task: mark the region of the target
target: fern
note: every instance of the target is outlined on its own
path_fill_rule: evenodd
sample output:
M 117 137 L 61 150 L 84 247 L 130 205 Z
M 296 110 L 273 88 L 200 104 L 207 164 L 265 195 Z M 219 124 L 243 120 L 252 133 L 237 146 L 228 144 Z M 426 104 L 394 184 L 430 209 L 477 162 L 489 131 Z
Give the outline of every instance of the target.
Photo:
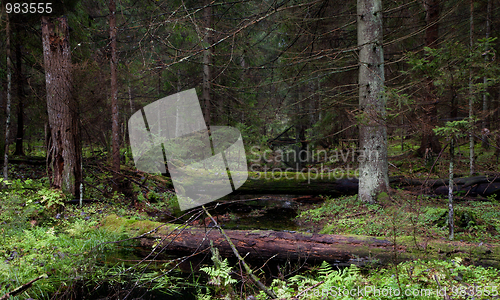
M 201 271 L 203 271 L 209 275 L 211 279 L 208 283 L 216 286 L 227 287 L 232 284 L 238 282 L 230 276 L 232 269 L 229 265 L 227 259 L 221 260 L 218 249 L 214 247 L 211 240 L 212 260 L 214 262 L 214 266 L 211 266 L 200 268 Z
M 325 279 L 330 273 L 334 272 L 333 267 L 328 263 L 324 261 L 323 261 L 319 268 L 318 273 L 319 274 L 321 279 Z

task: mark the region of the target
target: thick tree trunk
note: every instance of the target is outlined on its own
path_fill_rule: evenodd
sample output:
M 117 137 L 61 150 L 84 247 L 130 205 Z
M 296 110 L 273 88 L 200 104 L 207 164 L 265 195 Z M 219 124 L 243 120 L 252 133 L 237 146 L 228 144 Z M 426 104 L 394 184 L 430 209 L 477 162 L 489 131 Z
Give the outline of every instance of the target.
M 7 92 L 6 115 L 6 126 L 4 150 L 4 155 L 3 176 L 4 180 L 8 180 L 8 157 L 9 143 L 10 133 L 11 111 L 12 85 L 12 79 L 11 75 L 12 65 L 11 61 L 10 40 L 10 26 L 9 13 L 6 16 L 6 38 L 7 36 L 6 45 L 6 56 L 7 62 L 6 66 L 7 70 Z
M 483 83 L 485 87 L 483 94 L 482 101 L 483 101 L 482 106 L 482 126 L 483 130 L 482 139 L 482 147 L 485 149 L 489 149 L 489 137 L 487 133 L 489 130 L 488 102 L 488 91 L 487 86 L 488 80 L 485 75 L 483 78 Z M 486 40 L 490 37 L 491 28 L 490 24 L 491 10 L 491 0 L 487 0 L 486 26 Z M 485 55 L 485 61 L 488 61 L 489 59 L 487 55 Z M 489 50 L 488 46 L 485 50 L 486 54 Z
M 314 262 L 319 263 L 325 261 L 341 265 L 346 262 L 359 264 L 376 262 L 381 263 L 393 263 L 397 261 L 436 258 L 440 258 L 458 253 L 465 253 L 475 262 L 479 263 L 484 262 L 497 268 L 500 260 L 495 245 L 483 244 L 469 244 L 461 242 L 445 242 L 441 240 L 426 240 L 424 244 L 429 245 L 428 249 L 436 249 L 436 251 L 424 251 L 412 241 L 398 241 L 402 244 L 395 245 L 390 241 L 379 238 L 364 236 L 349 236 L 265 230 L 224 230 L 226 234 L 246 261 L 259 261 L 258 266 L 270 259 L 281 262 L 286 261 Z M 111 215 L 102 220 L 102 227 L 107 230 L 125 232 L 130 235 L 136 236 L 141 235 L 141 244 L 146 247 L 155 248 L 155 253 L 161 252 L 180 256 L 206 252 L 210 246 L 210 240 L 219 250 L 222 257 L 234 257 L 234 253 L 225 239 L 217 228 L 199 228 L 177 224 L 165 224 L 149 221 L 136 221 Z
M 300 195 L 325 195 L 336 197 L 346 195 L 355 195 L 359 190 L 358 179 L 337 179 L 319 174 L 312 174 L 309 178 L 307 174 L 295 176 L 290 173 L 285 174 L 274 179 L 261 177 L 262 178 L 250 178 L 238 189 L 236 193 L 245 194 L 277 194 Z M 454 192 L 461 192 L 462 195 L 474 197 L 479 195 L 485 197 L 496 195 L 500 195 L 500 178 L 477 176 L 479 177 L 458 178 L 454 179 Z M 395 188 L 406 188 L 412 190 L 423 185 L 428 189 L 427 194 L 431 194 L 446 195 L 448 191 L 448 179 L 442 179 L 423 181 L 395 177 L 390 179 L 391 186 Z
M 369 256 L 376 257 L 380 254 L 384 254 L 390 257 L 394 247 L 392 243 L 386 240 L 382 240 L 371 237 L 361 238 L 350 237 L 338 235 L 312 234 L 293 232 L 284 232 L 268 230 L 254 230 L 250 231 L 236 230 L 225 230 L 226 235 L 232 240 L 239 253 L 249 260 L 266 260 L 270 258 L 280 261 L 290 261 L 306 260 L 310 262 L 345 262 L 354 257 L 368 258 Z M 182 230 L 176 230 L 168 234 L 160 234 L 156 236 L 164 239 L 161 244 L 168 246 L 165 251 L 178 254 L 190 254 L 194 252 L 204 250 L 210 247 L 210 239 L 223 257 L 230 257 L 234 255 L 232 249 L 218 230 L 214 228 L 207 233 L 209 229 L 188 227 Z M 157 240 L 153 238 L 143 238 L 141 241 L 142 245 L 152 246 Z
M 279 194 L 302 195 L 327 195 L 335 197 L 345 195 L 355 195 L 358 191 L 358 179 L 336 179 L 332 176 L 317 174 L 313 173 L 309 175 L 306 173 L 283 173 L 274 179 L 262 177 L 258 178 L 252 177 L 248 178 L 246 182 L 242 186 L 238 188 L 237 193 L 246 194 Z
M 120 171 L 120 163 L 119 140 L 119 121 L 118 98 L 117 75 L 117 40 L 116 36 L 117 32 L 116 23 L 116 7 L 115 0 L 109 0 L 109 6 L 110 16 L 109 20 L 110 28 L 111 50 L 111 59 L 110 63 L 111 75 L 111 98 L 112 120 L 112 165 L 115 172 L 113 175 L 115 191 L 118 187 L 118 174 Z
M 471 176 L 475 173 L 474 166 L 475 168 L 474 155 L 474 144 L 473 127 L 470 128 L 469 135 L 469 175 Z M 469 118 L 472 123 L 473 116 L 473 107 L 474 97 L 472 71 L 472 67 L 469 70 Z M 470 44 L 469 55 L 472 56 L 473 46 L 473 40 L 474 22 L 473 24 L 474 1 L 472 0 L 470 2 Z
M 372 237 L 362 236 L 353 237 L 338 235 L 316 234 L 267 230 L 224 230 L 226 235 L 230 238 L 240 254 L 250 260 L 266 260 L 270 258 L 281 261 L 291 260 L 295 261 L 302 259 L 311 262 L 344 262 L 355 257 L 378 257 L 378 253 L 393 258 L 391 254 L 395 246 L 389 241 Z M 189 254 L 206 250 L 210 247 L 210 241 L 213 241 L 213 245 L 219 249 L 221 255 L 225 257 L 234 257 L 233 252 L 223 235 L 215 228 L 202 228 L 191 226 L 184 226 L 176 224 L 163 224 L 156 222 L 144 221 L 134 222 L 111 214 L 103 220 L 102 226 L 108 230 L 123 230 L 131 234 L 137 233 L 139 234 L 150 231 L 150 235 L 144 236 L 141 240 L 141 245 L 150 247 L 159 242 L 165 247 L 162 251 L 178 255 Z
M 361 122 L 359 126 L 359 137 L 360 149 L 364 154 L 360 160 L 359 169 L 359 196 L 362 201 L 373 203 L 380 192 L 387 191 L 388 185 L 387 140 L 387 130 L 385 122 L 385 112 L 386 100 L 383 93 L 384 89 L 384 61 L 382 44 L 383 40 L 382 15 L 382 0 L 358 0 L 357 4 L 358 26 L 359 68 L 359 108 L 362 115 Z
M 79 136 L 79 121 L 76 101 L 73 95 L 71 54 L 69 40 L 69 29 L 66 17 L 54 19 L 42 15 L 42 37 L 44 57 L 44 66 L 46 82 L 47 106 L 50 136 L 47 152 L 48 171 L 52 187 L 61 189 L 65 192 L 73 194 L 75 197 L 79 197 L 81 178 L 81 150 Z
M 212 7 L 210 1 L 207 1 L 207 6 L 204 11 L 205 34 L 204 43 L 205 49 L 203 53 L 203 88 L 202 93 L 203 105 L 203 112 L 207 126 L 210 126 L 211 122 L 211 83 L 212 77 L 211 73 L 212 57 L 212 47 L 211 49 L 212 41 Z
M 423 106 L 425 116 L 422 125 L 422 138 L 420 148 L 416 151 L 421 157 L 430 150 L 435 153 L 440 153 L 441 149 L 440 143 L 433 130 L 432 130 L 437 121 L 437 104 L 438 102 L 434 95 L 434 85 L 432 80 L 428 79 L 426 83 L 426 88 L 425 103 Z M 439 0 L 427 0 L 423 2 L 426 15 L 425 46 L 435 48 L 437 45 L 439 30 Z

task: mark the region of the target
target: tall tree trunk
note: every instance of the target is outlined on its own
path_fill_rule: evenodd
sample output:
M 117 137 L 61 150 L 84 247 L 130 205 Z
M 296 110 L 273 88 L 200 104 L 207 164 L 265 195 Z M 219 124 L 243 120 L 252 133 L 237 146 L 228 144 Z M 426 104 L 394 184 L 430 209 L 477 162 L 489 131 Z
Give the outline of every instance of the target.
M 362 120 L 359 126 L 359 137 L 360 149 L 363 155 L 359 165 L 359 196 L 362 201 L 373 203 L 381 192 L 387 191 L 388 185 L 387 140 L 387 129 L 385 121 L 386 100 L 383 93 L 384 89 L 384 60 L 383 51 L 382 0 L 358 0 L 357 4 L 359 61 L 359 107 L 362 114 Z
M 24 79 L 22 73 L 22 59 L 21 44 L 18 40 L 15 47 L 16 57 L 16 70 L 17 92 L 18 103 L 17 118 L 17 122 L 16 145 L 14 155 L 24 156 L 25 154 L 23 150 L 24 130 Z M 19 32 L 19 28 L 17 31 Z
M 439 153 L 441 150 L 441 146 L 437 137 L 432 129 L 436 125 L 437 119 L 437 105 L 438 101 L 434 95 L 434 85 L 432 80 L 428 78 L 426 85 L 425 105 L 423 107 L 425 113 L 424 122 L 422 128 L 422 138 L 420 147 L 417 151 L 418 154 L 422 156 L 426 153 L 428 153 L 428 149 L 435 153 Z M 433 48 L 437 47 L 437 43 L 439 30 L 439 0 L 424 0 L 424 8 L 426 12 L 425 46 Z
M 485 89 L 483 93 L 482 114 L 482 129 L 488 129 L 489 125 L 488 107 L 487 84 L 487 78 L 485 75 L 483 78 L 483 82 Z M 486 26 L 486 39 L 489 39 L 491 30 L 490 22 L 491 12 L 491 0 L 487 0 Z M 488 132 L 490 130 L 483 130 L 482 139 L 482 147 L 485 149 L 489 149 Z M 489 50 L 488 46 L 485 50 L 487 54 Z M 486 55 L 484 60 L 488 61 L 488 56 Z
M 80 185 L 82 176 L 81 171 L 81 151 L 79 129 L 79 119 L 76 102 L 73 95 L 71 56 L 69 38 L 69 29 L 66 17 L 54 19 L 47 16 L 42 16 L 42 36 L 46 85 L 47 103 L 50 137 L 47 152 L 47 165 L 51 187 L 60 188 L 63 192 L 70 193 L 75 197 L 79 197 Z
M 469 173 L 471 177 L 474 173 L 474 146 L 473 127 L 472 125 L 469 134 L 469 166 L 470 164 Z M 473 105 L 474 95 L 473 88 L 472 71 L 472 67 L 470 67 L 469 72 L 469 119 L 472 123 L 473 113 Z M 469 54 L 472 58 L 473 44 L 473 40 L 474 22 L 473 24 L 474 1 L 472 0 L 470 2 L 470 47 Z
M 449 175 L 448 198 L 449 202 L 448 203 L 449 212 L 448 217 L 449 223 L 448 221 L 449 229 L 449 240 L 453 240 L 454 238 L 454 218 L 453 195 L 453 189 L 454 183 L 453 179 L 454 165 L 454 137 L 452 137 L 450 143 L 450 152 Z
M 120 170 L 119 134 L 119 117 L 118 102 L 117 73 L 117 43 L 116 36 L 117 32 L 116 23 L 116 7 L 115 0 L 109 0 L 109 5 L 110 17 L 109 16 L 111 47 L 111 60 L 110 64 L 111 74 L 111 98 L 112 120 L 112 165 L 115 172 L 113 175 L 115 191 L 118 186 L 118 177 Z
M 204 111 L 205 123 L 210 127 L 211 119 L 211 82 L 212 78 L 211 74 L 212 56 L 212 47 L 211 49 L 212 41 L 212 7 L 210 1 L 207 1 L 207 6 L 204 11 L 205 34 L 204 41 L 205 49 L 203 53 L 203 87 L 202 96 L 204 104 Z
M 7 71 L 7 92 L 6 115 L 6 126 L 4 151 L 4 155 L 3 176 L 4 180 L 8 180 L 8 154 L 9 146 L 11 114 L 12 83 L 11 73 L 12 65 L 11 61 L 10 40 L 10 26 L 9 13 L 6 16 L 6 39 L 7 37 L 6 44 L 6 55 L 7 61 L 6 65 Z

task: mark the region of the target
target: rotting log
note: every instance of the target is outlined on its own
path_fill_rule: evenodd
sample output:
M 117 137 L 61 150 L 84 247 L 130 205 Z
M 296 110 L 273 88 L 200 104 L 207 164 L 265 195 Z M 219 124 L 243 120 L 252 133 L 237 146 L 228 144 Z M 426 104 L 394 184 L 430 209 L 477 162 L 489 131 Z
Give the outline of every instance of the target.
M 38 165 L 45 165 L 46 163 L 46 158 L 44 157 L 18 157 L 14 158 L 9 158 L 9 163 L 15 164 L 19 164 Z
M 355 195 L 358 191 L 358 178 L 342 178 L 338 179 L 328 174 L 286 172 L 280 173 L 268 173 L 251 173 L 248 179 L 237 191 L 237 193 L 248 194 L 280 194 L 303 195 L 327 195 L 335 197 L 345 195 Z M 479 195 L 485 197 L 496 194 L 500 197 L 500 176 L 477 176 L 473 177 L 458 178 L 454 179 L 455 187 L 455 191 L 461 191 L 464 195 L 475 196 Z M 390 186 L 395 187 L 405 188 L 413 186 L 424 186 L 430 194 L 440 194 L 443 187 L 447 187 L 448 182 L 447 179 L 436 179 L 424 180 L 410 179 L 402 177 L 390 177 Z
M 355 195 L 358 191 L 358 179 L 350 177 L 338 178 L 332 173 L 311 173 L 289 172 L 249 172 L 248 178 L 244 184 L 236 190 L 235 194 L 250 194 L 254 195 L 263 194 L 313 195 L 319 195 L 337 197 L 345 195 Z M 481 176 L 461 178 L 454 179 L 455 186 L 455 190 L 471 196 L 476 196 L 478 195 L 486 197 L 496 194 L 500 197 L 500 174 L 498 177 L 494 176 Z M 442 187 L 447 186 L 449 180 L 445 179 L 434 179 L 424 180 L 414 179 L 398 176 L 389 178 L 390 187 L 397 188 L 410 189 L 413 187 L 424 186 L 426 193 L 433 194 L 440 194 Z M 165 180 L 163 176 L 159 176 L 149 175 L 150 177 L 163 182 L 167 188 L 173 188 L 171 181 Z
M 481 196 L 486 197 L 494 195 L 500 196 L 500 176 L 474 176 L 476 177 L 454 178 L 454 192 L 460 192 L 464 195 L 471 196 Z M 392 183 L 400 187 L 411 186 L 423 186 L 428 189 L 432 193 L 439 195 L 447 195 L 448 191 L 448 180 L 446 179 L 420 180 L 400 178 L 393 178 Z
M 265 230 L 225 230 L 226 235 L 232 240 L 241 255 L 250 260 L 265 261 L 272 257 L 279 262 L 289 260 L 294 261 L 323 262 L 346 262 L 355 258 L 369 258 L 385 260 L 393 258 L 394 245 L 389 241 L 372 237 L 333 235 Z M 134 232 L 140 235 L 159 227 L 155 232 L 140 238 L 141 246 L 152 247 L 161 240 L 165 253 L 174 253 L 178 255 L 187 255 L 210 248 L 210 240 L 213 241 L 213 245 L 218 248 L 221 256 L 226 257 L 234 256 L 233 252 L 228 243 L 216 228 L 200 228 L 147 221 L 137 221 L 125 220 L 115 215 L 109 215 L 102 225 L 108 229 L 122 228 L 129 232 Z M 397 252 L 404 252 L 404 247 L 398 247 Z
M 280 261 L 289 260 L 293 261 L 304 260 L 315 262 L 325 261 L 330 262 L 345 262 L 357 256 L 362 257 L 368 257 L 372 253 L 384 251 L 390 253 L 394 247 L 389 241 L 368 237 L 364 240 L 359 238 L 336 235 L 311 234 L 273 231 L 269 230 L 254 230 L 250 231 L 232 230 L 225 230 L 226 234 L 233 242 L 239 252 L 250 260 L 266 260 L 272 257 Z M 174 230 L 165 234 L 158 233 L 150 237 L 141 238 L 142 246 L 152 246 L 161 237 L 163 245 L 168 246 L 166 250 L 169 252 L 189 254 L 197 250 L 203 250 L 209 248 L 210 239 L 223 257 L 230 257 L 234 255 L 229 245 L 216 228 L 208 229 L 187 227 L 180 230 Z
M 272 174 L 274 173 L 251 173 L 248 179 L 242 186 L 238 188 L 237 192 L 245 194 L 282 194 L 305 195 L 328 195 L 332 196 L 353 195 L 358 192 L 358 178 L 345 178 L 337 179 L 327 174 L 305 173 L 287 172 Z
M 271 258 L 275 261 L 295 261 L 320 262 L 324 261 L 341 265 L 372 263 L 378 263 L 382 264 L 407 260 L 426 259 L 437 259 L 458 256 L 465 256 L 471 263 L 500 268 L 500 245 L 484 243 L 477 244 L 454 241 L 433 240 L 417 238 L 407 237 L 397 238 L 396 246 L 390 241 L 373 237 L 317 234 L 263 230 L 224 230 L 233 242 L 241 255 L 247 260 L 264 262 Z M 138 236 L 142 247 L 152 248 L 160 242 L 164 246 L 161 251 L 176 255 L 189 255 L 209 249 L 210 239 L 223 257 L 234 257 L 233 252 L 217 228 L 197 228 L 189 226 L 148 221 L 132 220 L 109 214 L 102 222 L 102 226 L 107 230 L 126 232 L 130 236 Z

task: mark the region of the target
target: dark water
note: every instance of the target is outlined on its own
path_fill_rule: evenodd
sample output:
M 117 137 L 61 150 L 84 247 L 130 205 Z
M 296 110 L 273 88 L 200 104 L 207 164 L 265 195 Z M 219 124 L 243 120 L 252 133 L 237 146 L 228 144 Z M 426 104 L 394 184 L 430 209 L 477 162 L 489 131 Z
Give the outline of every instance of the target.
M 243 195 L 241 196 L 234 196 L 217 205 L 212 211 L 212 215 L 218 216 L 218 221 L 223 227 L 227 229 L 250 230 L 254 229 L 267 230 L 278 230 L 276 231 L 287 230 L 291 231 L 299 229 L 295 220 L 299 204 L 293 200 L 293 196 L 285 195 L 261 196 Z
M 212 205 L 211 213 L 224 228 L 244 230 L 256 229 L 267 230 L 286 230 L 290 231 L 299 230 L 295 220 L 299 204 L 293 200 L 293 196 L 282 195 L 262 196 L 243 195 L 241 196 L 232 196 L 217 205 Z M 163 299 L 167 300 L 174 299 L 196 299 L 196 285 L 201 286 L 205 285 L 207 280 L 206 275 L 200 273 L 192 274 L 193 265 L 199 265 L 202 261 L 189 260 L 177 267 L 176 271 L 168 274 L 182 279 L 183 287 L 175 289 L 165 289 L 153 291 L 143 286 L 137 286 L 132 278 L 125 284 L 112 284 L 104 283 L 98 286 L 90 287 L 83 285 L 76 287 L 76 299 Z M 102 263 L 110 265 L 123 264 L 128 268 L 149 254 L 149 250 L 138 247 L 129 247 L 103 257 Z M 161 263 L 148 265 L 146 273 L 165 269 L 165 265 Z M 172 260 L 178 257 L 162 255 L 157 258 L 163 261 Z M 210 259 L 208 254 L 203 261 L 209 263 Z M 140 272 L 133 270 L 130 272 Z

